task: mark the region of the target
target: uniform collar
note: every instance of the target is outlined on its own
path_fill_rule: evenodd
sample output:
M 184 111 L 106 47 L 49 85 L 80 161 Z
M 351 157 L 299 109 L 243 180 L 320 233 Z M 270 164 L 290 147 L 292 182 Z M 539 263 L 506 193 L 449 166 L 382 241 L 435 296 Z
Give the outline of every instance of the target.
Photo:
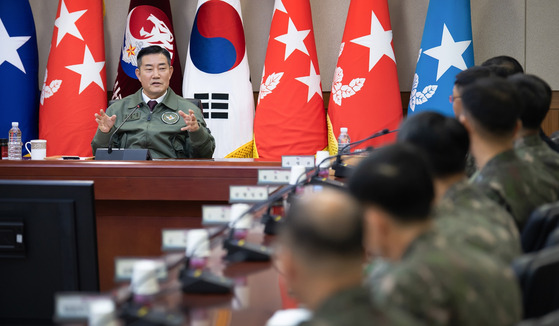
M 154 100 L 158 103 L 157 104 L 161 103 L 167 94 L 168 92 L 168 88 L 166 91 L 163 95 L 155 99 L 152 99 L 147 96 L 143 91 L 143 87 L 141 90 L 142 100 L 147 104 L 149 101 Z
M 544 145 L 544 141 L 542 139 L 539 134 L 534 134 L 532 135 L 528 135 L 516 140 L 515 143 L 515 148 L 534 147 L 540 146 Z

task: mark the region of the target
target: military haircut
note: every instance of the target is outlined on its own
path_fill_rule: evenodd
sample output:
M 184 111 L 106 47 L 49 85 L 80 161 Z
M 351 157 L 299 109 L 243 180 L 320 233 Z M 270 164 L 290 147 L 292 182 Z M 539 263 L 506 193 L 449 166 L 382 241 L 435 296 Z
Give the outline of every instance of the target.
M 142 58 L 146 55 L 157 54 L 163 54 L 167 59 L 169 66 L 171 66 L 171 57 L 169 51 L 162 47 L 160 46 L 155 45 L 143 48 L 139 51 L 139 52 L 137 56 L 137 61 L 138 67 L 141 67 Z
M 459 173 L 464 173 L 466 162 L 465 158 L 469 150 L 470 143 L 468 134 L 465 128 L 457 119 L 444 116 L 439 113 L 433 112 L 422 112 L 407 118 L 401 126 L 398 135 L 398 142 L 410 143 L 424 152 L 426 158 L 430 164 L 434 176 L 439 177 L 444 177 Z
M 303 196 L 295 200 L 290 207 L 285 220 L 280 229 L 280 239 L 290 247 L 296 254 L 301 256 L 311 263 L 316 263 L 321 267 L 325 263 L 352 260 L 360 260 L 364 258 L 363 237 L 363 212 L 360 204 L 347 193 L 340 190 L 327 189 L 321 192 Z
M 457 74 L 455 78 L 455 85 L 459 87 L 464 87 L 471 84 L 480 79 L 489 77 L 493 75 L 492 71 L 487 67 L 477 66 L 473 66 Z
M 508 137 L 512 136 L 515 130 L 521 111 L 520 99 L 516 93 L 516 89 L 510 82 L 505 79 L 497 77 L 490 77 L 476 81 L 475 83 L 464 88 L 461 95 L 463 107 L 466 115 L 472 118 L 475 122 L 476 127 L 480 127 L 483 134 L 497 138 Z
M 516 59 L 512 57 L 504 55 L 493 57 L 483 62 L 481 65 L 482 66 L 490 68 L 496 75 L 505 78 L 511 76 L 518 73 L 524 73 L 524 69 Z
M 539 129 L 549 110 L 551 103 L 552 89 L 543 79 L 533 75 L 517 74 L 509 77 L 509 81 L 516 86 L 519 97 L 521 102 L 522 110 L 520 117 L 524 128 L 529 129 Z
M 395 220 L 402 223 L 410 223 L 424 221 L 429 219 L 431 205 L 434 198 L 434 190 L 431 172 L 427 161 L 419 150 L 410 144 L 397 143 L 376 150 L 359 164 L 349 181 L 350 192 L 360 201 L 366 205 L 378 206 L 392 215 Z

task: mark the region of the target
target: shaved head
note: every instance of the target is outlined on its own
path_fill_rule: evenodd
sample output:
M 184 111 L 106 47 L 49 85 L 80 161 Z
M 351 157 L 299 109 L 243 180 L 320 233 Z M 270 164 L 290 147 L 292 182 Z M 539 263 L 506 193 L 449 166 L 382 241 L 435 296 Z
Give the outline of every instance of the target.
M 285 223 L 281 230 L 280 238 L 283 244 L 292 249 L 294 254 L 309 264 L 322 267 L 326 264 L 334 266 L 338 262 L 362 260 L 364 255 L 363 246 L 363 232 L 362 223 L 363 215 L 360 205 L 348 194 L 339 190 L 327 189 L 320 192 L 304 195 L 291 206 Z

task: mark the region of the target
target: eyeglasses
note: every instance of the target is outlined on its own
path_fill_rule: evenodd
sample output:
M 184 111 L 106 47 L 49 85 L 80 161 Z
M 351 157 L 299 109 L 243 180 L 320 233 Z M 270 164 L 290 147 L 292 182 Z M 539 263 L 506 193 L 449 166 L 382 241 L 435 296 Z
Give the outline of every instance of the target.
M 453 97 L 455 96 L 451 95 L 449 97 L 449 102 L 452 103 L 457 99 L 462 98 L 459 96 Z

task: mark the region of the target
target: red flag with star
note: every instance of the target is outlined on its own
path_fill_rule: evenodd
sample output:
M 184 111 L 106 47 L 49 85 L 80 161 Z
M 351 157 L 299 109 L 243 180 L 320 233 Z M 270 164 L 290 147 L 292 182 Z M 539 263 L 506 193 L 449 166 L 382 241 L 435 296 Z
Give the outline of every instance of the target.
M 255 117 L 254 127 L 256 156 L 265 159 L 280 159 L 282 155 L 313 155 L 318 151 L 327 148 L 327 132 L 326 117 L 322 95 L 322 90 L 309 0 L 276 0 L 271 26 L 263 75 Z
M 402 118 L 402 106 L 392 39 L 392 33 L 387 0 L 351 0 L 337 66 L 335 71 L 328 111 L 335 135 L 339 137 L 340 127 L 347 127 L 351 140 L 356 141 L 384 129 L 396 129 Z M 394 140 L 396 134 L 390 134 L 372 140 L 361 145 L 360 147 L 377 146 Z
M 39 138 L 47 140 L 47 156 L 65 155 L 92 156 L 91 141 L 97 128 L 93 113 L 106 108 L 107 100 L 106 89 L 105 56 L 103 29 L 103 5 L 102 0 L 60 0 L 57 13 L 41 97 L 39 121 Z
M 173 73 L 170 82 L 170 86 L 173 91 L 180 96 L 182 93 L 182 81 L 183 77 L 174 32 L 172 20 L 171 8 L 169 0 L 131 0 L 130 2 L 128 15 L 126 19 L 126 25 L 124 39 L 120 49 L 120 60 L 117 75 L 113 89 L 112 100 L 121 99 L 136 92 L 141 88 L 141 84 L 134 73 L 137 67 L 136 57 L 138 53 L 142 48 L 154 45 L 160 46 L 168 50 L 171 56 L 171 64 L 173 67 Z

